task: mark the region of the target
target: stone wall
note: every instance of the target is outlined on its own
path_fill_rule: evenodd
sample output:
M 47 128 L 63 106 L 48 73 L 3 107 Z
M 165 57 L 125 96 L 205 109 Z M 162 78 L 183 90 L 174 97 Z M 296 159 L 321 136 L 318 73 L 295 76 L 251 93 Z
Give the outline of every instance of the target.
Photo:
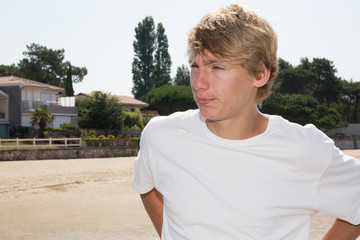
M 33 160 L 56 159 L 64 159 L 87 158 L 100 158 L 117 157 L 136 156 L 139 150 L 139 146 L 121 146 L 117 147 L 97 147 L 75 148 L 53 149 L 29 149 L 7 150 L 0 150 L 0 161 L 28 160 Z

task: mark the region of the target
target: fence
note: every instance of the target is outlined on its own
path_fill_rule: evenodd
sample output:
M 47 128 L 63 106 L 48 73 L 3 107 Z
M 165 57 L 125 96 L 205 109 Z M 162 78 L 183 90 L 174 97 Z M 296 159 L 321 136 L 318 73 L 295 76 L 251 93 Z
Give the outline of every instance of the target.
M 38 139 L 34 138 L 28 139 L 1 139 L 0 137 L 0 150 L 3 149 L 8 149 L 17 148 L 15 149 L 24 148 L 58 148 L 77 147 L 81 147 L 82 142 L 81 138 L 48 138 Z

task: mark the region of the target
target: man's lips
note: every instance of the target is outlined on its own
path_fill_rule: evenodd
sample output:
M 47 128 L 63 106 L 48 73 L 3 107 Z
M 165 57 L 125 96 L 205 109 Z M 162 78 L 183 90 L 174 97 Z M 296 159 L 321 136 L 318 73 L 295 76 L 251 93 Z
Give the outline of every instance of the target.
M 200 105 L 207 105 L 213 101 L 215 99 L 201 98 L 197 98 L 197 103 Z

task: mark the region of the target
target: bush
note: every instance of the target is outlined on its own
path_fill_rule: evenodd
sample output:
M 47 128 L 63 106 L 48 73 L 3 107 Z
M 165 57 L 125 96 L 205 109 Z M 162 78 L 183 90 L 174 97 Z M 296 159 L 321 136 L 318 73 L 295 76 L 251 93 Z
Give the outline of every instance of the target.
M 124 126 L 123 129 L 130 129 L 134 127 L 135 126 L 140 127 L 138 128 L 143 129 L 144 127 L 143 118 L 141 114 L 140 109 L 137 108 L 134 112 L 124 112 L 125 116 L 124 122 Z
M 97 147 L 99 146 L 99 142 L 97 138 L 93 137 L 87 137 L 89 136 L 85 137 L 84 138 L 84 139 L 88 147 Z
M 76 137 L 81 137 L 82 133 L 80 128 L 79 126 L 75 126 L 71 124 L 65 123 L 64 123 L 60 125 L 61 129 L 64 131 L 64 135 L 67 137 L 75 136 Z
M 140 142 L 140 137 L 134 137 L 133 136 L 132 141 L 134 141 L 138 146 Z
M 160 115 L 168 115 L 177 111 L 184 111 L 190 109 L 196 109 L 197 106 L 193 98 L 192 90 L 190 86 L 179 86 L 165 85 L 158 88 L 154 88 L 148 92 L 144 98 L 144 100 L 150 104 L 150 108 L 157 110 Z
M 29 135 L 29 131 L 30 127 L 22 126 L 14 126 L 9 129 L 9 134 L 10 138 L 14 137 L 23 138 L 27 137 Z

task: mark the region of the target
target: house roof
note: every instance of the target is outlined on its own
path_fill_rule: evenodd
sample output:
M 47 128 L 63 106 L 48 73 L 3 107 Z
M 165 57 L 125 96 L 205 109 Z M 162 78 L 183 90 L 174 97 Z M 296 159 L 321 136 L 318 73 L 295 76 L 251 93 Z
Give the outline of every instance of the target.
M 113 96 L 117 98 L 118 98 L 119 102 L 126 106 L 133 107 L 148 107 L 149 105 L 149 104 L 136 99 L 131 97 L 119 95 L 111 95 Z M 93 95 L 90 93 L 80 93 L 75 96 L 87 96 L 89 97 Z
M 118 98 L 120 102 L 121 103 L 128 106 L 132 106 L 147 107 L 149 106 L 149 104 L 136 99 L 131 97 L 126 96 L 114 95 L 114 96 Z
M 0 77 L 0 86 L 4 86 L 19 85 L 25 87 L 32 87 L 45 88 L 51 90 L 53 90 L 59 92 L 64 92 L 64 88 L 63 88 L 48 84 L 46 84 L 39 82 L 23 78 L 15 76 L 6 76 L 4 77 Z

